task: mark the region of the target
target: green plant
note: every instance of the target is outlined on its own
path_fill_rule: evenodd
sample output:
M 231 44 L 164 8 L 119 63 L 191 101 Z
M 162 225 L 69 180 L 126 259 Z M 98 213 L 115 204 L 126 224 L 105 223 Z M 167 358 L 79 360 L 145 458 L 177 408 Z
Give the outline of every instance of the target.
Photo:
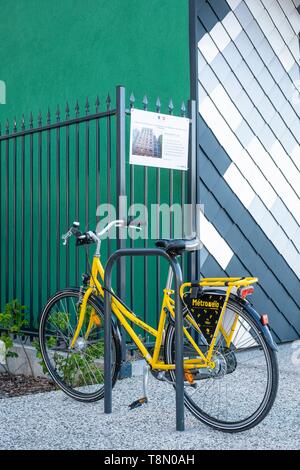
M 86 385 L 92 385 L 96 379 L 97 383 L 102 383 L 104 378 L 103 371 L 95 361 L 98 359 L 103 358 L 104 346 L 102 341 L 97 344 L 89 345 L 86 350 L 84 356 L 79 352 L 74 352 L 70 355 L 66 355 L 55 353 L 53 357 L 57 370 L 66 382 L 73 387 L 78 387 Z
M 26 307 L 20 304 L 18 300 L 14 299 L 5 305 L 4 312 L 0 312 L 0 339 L 4 342 L 6 349 L 6 357 L 18 357 L 18 354 L 12 350 L 13 344 L 13 337 L 16 336 L 21 340 L 21 331 L 28 323 L 25 317 L 26 313 Z
M 72 350 L 68 351 L 69 345 L 66 341 L 74 326 L 70 324 L 70 318 L 68 312 L 54 311 L 49 318 L 49 335 L 47 339 L 47 347 L 53 351 L 53 359 L 57 371 L 69 385 L 77 387 L 92 384 L 95 379 L 101 384 L 103 381 L 103 371 L 99 365 L 99 360 L 103 359 L 104 349 L 104 343 L 100 340 L 96 343 L 88 344 L 84 352 Z M 32 343 L 36 350 L 36 355 L 45 374 L 48 372 L 42 356 L 39 342 L 36 338 Z M 91 309 L 87 309 L 86 327 L 88 325 Z M 57 335 L 57 330 L 61 333 Z
M 32 346 L 35 347 L 36 352 L 36 356 L 39 360 L 38 362 L 42 369 L 44 374 L 48 374 L 48 371 L 46 366 L 42 357 L 39 341 L 38 339 L 34 339 L 32 342 Z

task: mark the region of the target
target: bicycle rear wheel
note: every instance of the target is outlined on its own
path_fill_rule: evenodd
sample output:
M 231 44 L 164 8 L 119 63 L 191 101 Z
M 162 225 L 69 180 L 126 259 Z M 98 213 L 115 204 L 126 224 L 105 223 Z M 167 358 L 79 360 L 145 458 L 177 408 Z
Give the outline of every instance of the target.
M 103 307 L 99 300 L 91 296 L 88 301 L 85 320 L 74 347 L 70 347 L 78 321 L 80 309 L 80 300 L 79 289 L 69 288 L 56 293 L 48 302 L 41 315 L 39 331 L 39 340 L 42 357 L 49 373 L 59 388 L 71 397 L 79 401 L 91 402 L 104 398 L 104 322 Z M 121 346 L 118 332 L 113 327 L 112 336 L 112 385 L 114 385 L 117 379 L 121 361 Z M 89 322 L 92 314 L 93 321 Z
M 245 309 L 235 301 L 228 301 L 226 315 L 238 315 L 238 321 L 230 348 L 226 347 L 223 336 L 219 334 L 212 358 L 216 365 L 215 369 L 200 369 L 191 371 L 194 379 L 194 388 L 185 383 L 185 405 L 193 414 L 199 420 L 213 428 L 227 432 L 240 432 L 256 426 L 267 415 L 273 404 L 276 396 L 278 385 L 278 366 L 276 352 L 269 346 L 256 323 L 252 319 Z M 165 343 L 165 362 L 171 364 L 175 362 L 175 327 L 171 324 L 167 328 Z M 184 338 L 184 359 L 200 358 L 191 344 Z M 207 354 L 208 346 L 198 335 L 197 343 L 203 353 Z M 171 379 L 175 382 L 175 372 L 170 370 Z

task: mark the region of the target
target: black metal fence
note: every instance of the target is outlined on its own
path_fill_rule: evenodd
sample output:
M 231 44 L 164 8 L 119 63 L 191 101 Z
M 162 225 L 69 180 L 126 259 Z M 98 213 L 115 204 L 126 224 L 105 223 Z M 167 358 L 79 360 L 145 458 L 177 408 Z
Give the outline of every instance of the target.
M 196 204 L 196 111 L 195 102 L 189 101 L 187 108 L 183 102 L 178 113 L 184 117 L 187 113 L 191 121 L 189 167 L 188 172 L 133 166 L 128 164 L 128 119 L 136 101 L 132 93 L 126 107 L 125 88 L 118 86 L 116 90 L 115 107 L 109 95 L 103 105 L 97 96 L 93 112 L 87 98 L 82 114 L 77 101 L 72 118 L 68 102 L 63 113 L 58 106 L 53 117 L 48 109 L 44 123 L 41 112 L 37 114 L 36 126 L 31 112 L 27 128 L 24 115 L 19 126 L 15 119 L 11 128 L 8 120 L 0 136 L 0 206 L 1 210 L 0 229 L 0 286 L 1 306 L 13 299 L 17 298 L 28 307 L 28 331 L 33 333 L 37 330 L 39 314 L 47 298 L 57 290 L 66 286 L 80 284 L 80 275 L 86 268 L 85 252 L 77 249 L 71 244 L 65 248 L 61 243 L 61 236 L 74 220 L 80 220 L 82 229 L 94 228 L 97 222 L 96 208 L 103 202 L 115 205 L 120 218 L 126 217 L 125 208 L 119 204 L 119 196 L 128 196 L 129 205 L 139 202 L 149 206 L 153 203 L 187 203 Z M 158 260 L 155 266 L 148 266 L 149 261 L 145 258 L 138 266 L 132 259 L 127 266 L 125 260 L 121 261 L 118 267 L 116 280 L 118 293 L 143 315 L 146 321 L 155 322 L 159 311 L 163 269 Z M 103 245 L 103 260 L 116 248 L 140 246 L 148 247 L 153 241 L 147 239 L 127 241 L 119 237 L 116 241 L 108 240 Z M 196 262 L 193 254 L 183 265 L 184 273 L 194 278 L 196 274 Z M 162 112 L 161 101 L 157 99 L 153 111 Z M 146 95 L 141 104 L 144 110 L 150 109 Z M 166 112 L 173 114 L 174 106 L 171 99 Z M 170 220 L 170 238 L 173 234 L 173 224 Z

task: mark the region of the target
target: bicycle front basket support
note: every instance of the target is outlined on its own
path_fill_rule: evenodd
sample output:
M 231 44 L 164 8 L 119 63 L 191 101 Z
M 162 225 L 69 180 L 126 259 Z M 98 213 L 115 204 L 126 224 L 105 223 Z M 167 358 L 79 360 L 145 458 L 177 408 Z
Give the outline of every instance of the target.
M 183 323 L 182 304 L 180 296 L 180 287 L 182 283 L 182 272 L 179 264 L 176 258 L 169 256 L 164 250 L 157 248 L 130 248 L 126 249 L 120 249 L 114 252 L 109 258 L 105 269 L 104 284 L 104 379 L 104 412 L 109 415 L 112 411 L 112 388 L 111 365 L 111 297 L 110 293 L 111 289 L 111 279 L 113 264 L 122 257 L 145 256 L 153 256 L 166 258 L 174 274 L 175 308 L 175 367 L 176 389 L 176 427 L 177 431 L 184 431 L 184 378 L 183 355 Z

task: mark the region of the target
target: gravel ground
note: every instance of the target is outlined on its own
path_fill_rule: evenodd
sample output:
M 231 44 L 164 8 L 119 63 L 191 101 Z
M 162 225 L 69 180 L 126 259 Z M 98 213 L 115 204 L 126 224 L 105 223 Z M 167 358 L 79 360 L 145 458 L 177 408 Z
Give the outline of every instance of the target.
M 82 404 L 72 400 L 57 391 L 28 396 L 0 400 L 0 449 L 145 449 L 150 450 L 161 449 L 165 450 L 222 449 L 300 449 L 300 341 L 296 350 L 292 344 L 282 346 L 279 351 L 280 369 L 280 385 L 275 405 L 265 420 L 255 428 L 243 433 L 231 435 L 212 430 L 195 419 L 190 413 L 186 412 L 186 432 L 175 432 L 175 416 L 174 391 L 170 385 L 150 379 L 149 389 L 150 403 L 132 411 L 128 411 L 128 404 L 142 396 L 142 377 L 119 381 L 113 391 L 113 414 L 108 416 L 103 413 L 103 401 L 92 404 Z M 298 360 L 298 364 L 292 362 L 292 353 Z

